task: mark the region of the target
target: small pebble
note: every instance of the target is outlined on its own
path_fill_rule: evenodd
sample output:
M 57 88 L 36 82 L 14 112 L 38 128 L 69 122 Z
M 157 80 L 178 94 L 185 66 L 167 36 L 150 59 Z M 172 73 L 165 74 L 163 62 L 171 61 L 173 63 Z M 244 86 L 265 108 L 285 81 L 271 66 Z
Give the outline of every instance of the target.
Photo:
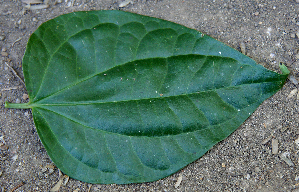
M 33 22 L 37 22 L 38 20 L 34 17 L 32 20 Z
M 270 53 L 270 58 L 273 58 L 271 59 L 275 58 L 275 54 L 274 53 Z
M 240 45 L 241 52 L 245 55 L 246 53 L 246 47 L 244 42 L 241 42 Z
M 27 117 L 29 117 L 29 112 L 27 111 L 23 114 Z
M 5 37 L 4 35 L 0 35 L 0 41 L 2 41 L 6 38 Z
M 277 154 L 278 152 L 278 140 L 276 139 L 272 139 L 272 154 Z
M 14 155 L 12 158 L 13 161 L 16 161 L 18 159 L 18 155 Z
M 180 174 L 178 178 L 176 183 L 175 184 L 175 188 L 178 188 L 182 181 L 182 175 Z
M 297 146 L 299 147 L 299 137 L 294 141 Z
M 47 169 L 48 168 L 44 167 L 41 169 L 41 173 L 42 171 L 43 173 L 47 171 Z
M 280 155 L 280 156 L 282 160 L 286 162 L 286 164 L 288 164 L 290 166 L 294 166 L 294 164 L 287 156 L 291 155 L 288 153 L 290 152 L 285 152 Z
M 270 136 L 265 139 L 261 142 L 261 144 L 265 144 L 269 142 L 271 140 L 272 136 L 271 134 Z
M 288 77 L 291 82 L 296 85 L 298 84 L 298 82 L 294 75 L 291 75 Z
M 250 174 L 247 174 L 245 178 L 248 180 L 250 179 Z
M 64 176 L 64 182 L 61 184 L 66 185 L 67 184 L 69 180 L 69 176 L 65 175 Z
M 71 7 L 75 5 L 74 4 L 75 0 L 69 0 L 69 2 L 67 3 L 67 7 Z M 66 2 L 68 1 L 66 0 L 64 1 Z
M 1 56 L 6 57 L 8 56 L 8 53 L 6 52 L 1 52 Z
M 19 25 L 23 22 L 22 21 L 21 19 L 17 21 L 18 26 Z
M 4 144 L 2 144 L 1 146 L 0 144 L 0 149 L 3 150 L 7 150 L 8 148 L 8 146 Z
M 261 171 L 262 170 L 258 167 L 255 167 L 255 172 L 257 172 L 257 173 Z
M 297 92 L 297 88 L 293 89 L 290 93 L 287 98 L 290 98 L 294 96 Z
M 16 103 L 20 103 L 20 99 L 18 97 L 15 102 Z
M 289 36 L 291 36 L 291 38 L 295 38 L 295 34 L 293 33 Z
M 48 171 L 49 169 L 49 174 L 52 174 L 54 171 L 54 169 L 49 168 Z
M 4 46 L 1 51 L 4 52 L 8 51 L 7 50 Z
M 131 3 L 133 2 L 130 0 L 126 0 L 122 2 L 119 4 L 119 8 L 120 6 L 121 8 L 126 6 Z
M 23 94 L 22 98 L 23 100 L 27 100 L 29 98 L 28 94 Z
M 55 3 L 56 4 L 62 3 L 62 0 L 56 0 Z
M 259 12 L 255 12 L 254 15 L 257 16 L 259 15 Z

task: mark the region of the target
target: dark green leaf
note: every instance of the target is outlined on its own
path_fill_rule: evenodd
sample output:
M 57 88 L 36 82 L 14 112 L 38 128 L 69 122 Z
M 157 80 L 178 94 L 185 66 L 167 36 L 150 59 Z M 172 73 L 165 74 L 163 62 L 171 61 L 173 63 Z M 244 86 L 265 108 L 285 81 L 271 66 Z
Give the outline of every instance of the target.
M 224 139 L 239 127 L 254 111 L 259 105 L 282 87 L 287 77 L 287 71 L 282 75 L 268 70 L 257 64 L 250 58 L 202 33 L 168 21 L 119 11 L 93 11 L 89 12 L 76 12 L 60 16 L 41 25 L 31 36 L 23 60 L 23 71 L 30 102 L 26 104 L 12 104 L 6 103 L 6 107 L 32 108 L 35 125 L 42 142 L 53 162 L 66 174 L 73 178 L 92 183 L 129 183 L 154 181 L 172 174 L 200 157 L 218 142 Z

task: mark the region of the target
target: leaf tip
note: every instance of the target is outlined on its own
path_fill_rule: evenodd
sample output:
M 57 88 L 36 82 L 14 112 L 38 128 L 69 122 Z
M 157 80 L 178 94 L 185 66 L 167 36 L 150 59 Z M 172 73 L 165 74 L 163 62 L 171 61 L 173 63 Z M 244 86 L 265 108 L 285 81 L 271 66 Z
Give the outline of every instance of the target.
M 282 63 L 280 63 L 279 66 L 281 71 L 283 75 L 288 75 L 290 72 L 286 66 Z
M 9 104 L 6 100 L 5 103 L 5 108 L 8 108 Z

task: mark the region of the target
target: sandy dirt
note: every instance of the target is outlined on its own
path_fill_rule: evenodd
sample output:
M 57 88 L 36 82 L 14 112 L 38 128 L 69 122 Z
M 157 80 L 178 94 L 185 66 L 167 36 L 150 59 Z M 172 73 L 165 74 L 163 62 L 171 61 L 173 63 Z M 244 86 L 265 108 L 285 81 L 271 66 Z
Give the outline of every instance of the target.
M 278 62 L 284 62 L 292 72 L 292 81 L 288 80 L 283 89 L 266 101 L 229 137 L 215 146 L 204 156 L 173 175 L 155 182 L 138 184 L 122 185 L 93 185 L 71 179 L 63 181 L 59 191 L 299 191 L 299 161 L 298 96 L 296 80 L 299 76 L 299 0 L 250 0 L 246 1 L 240 0 L 133 0 L 129 3 L 121 3 L 125 0 L 76 0 L 48 1 L 48 8 L 29 10 L 25 8 L 26 4 L 18 0 L 0 0 L 0 105 L 0 192 L 9 191 L 49 191 L 59 180 L 59 171 L 52 163 L 40 141 L 33 122 L 30 110 L 10 109 L 4 109 L 4 102 L 28 102 L 26 95 L 26 89 L 22 81 L 22 59 L 29 36 L 44 22 L 57 16 L 74 11 L 91 10 L 118 9 L 169 20 L 200 31 L 242 52 L 267 68 L 279 72 Z

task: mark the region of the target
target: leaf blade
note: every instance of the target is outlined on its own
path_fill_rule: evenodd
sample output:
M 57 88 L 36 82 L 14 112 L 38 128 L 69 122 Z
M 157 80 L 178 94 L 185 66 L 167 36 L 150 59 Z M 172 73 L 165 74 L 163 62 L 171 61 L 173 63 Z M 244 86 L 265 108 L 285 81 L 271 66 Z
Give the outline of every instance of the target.
M 23 61 L 24 74 L 35 124 L 42 142 L 54 163 L 65 173 L 74 178 L 91 183 L 118 183 L 118 184 L 153 181 L 168 176 L 199 158 L 215 144 L 224 139 L 239 127 L 254 111 L 259 105 L 282 87 L 287 77 L 287 72 L 281 75 L 263 68 L 248 57 L 229 47 L 197 31 L 164 20 L 118 11 L 92 11 L 66 14 L 44 23 L 30 38 Z

